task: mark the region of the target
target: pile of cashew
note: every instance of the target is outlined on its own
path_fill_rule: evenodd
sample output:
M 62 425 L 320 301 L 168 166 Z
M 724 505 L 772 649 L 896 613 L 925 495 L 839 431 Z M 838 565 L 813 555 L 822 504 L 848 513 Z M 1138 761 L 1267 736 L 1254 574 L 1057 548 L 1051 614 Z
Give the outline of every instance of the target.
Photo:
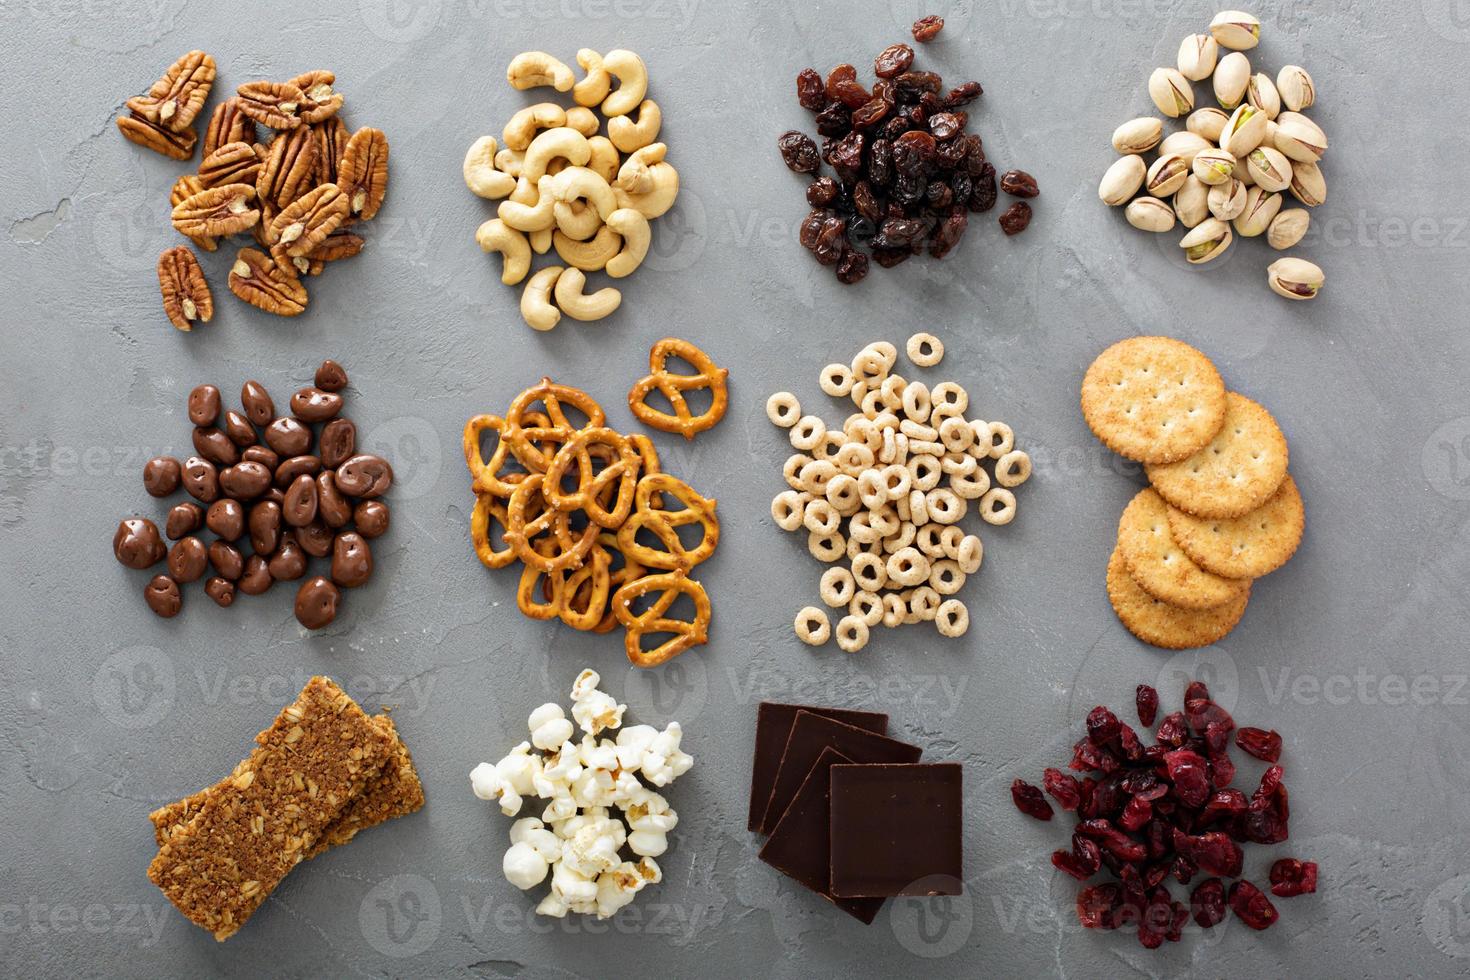
M 582 48 L 575 59 L 586 75 L 578 82 L 570 66 L 538 50 L 517 55 L 508 66 L 507 79 L 518 90 L 546 87 L 571 94 L 574 106 L 541 101 L 514 114 L 499 136 L 483 135 L 468 149 L 462 170 L 466 184 L 479 197 L 500 201 L 496 217 L 480 225 L 475 237 L 482 250 L 502 255 L 502 283 L 513 286 L 525 281 L 520 310 L 528 326 L 550 331 L 564 315 L 589 322 L 609 315 L 621 305 L 622 293 L 611 285 L 586 293 L 587 273 L 600 271 L 617 280 L 633 274 L 645 258 L 651 241 L 650 222 L 671 208 L 679 190 L 679 174 L 665 159 L 667 147 L 657 140 L 662 121 L 659 106 L 647 97 L 647 69 L 638 54 L 622 49 L 603 54 Z M 564 265 L 548 265 L 532 273 L 533 255 L 544 255 L 554 249 Z M 602 135 L 598 110 L 606 120 L 606 136 Z

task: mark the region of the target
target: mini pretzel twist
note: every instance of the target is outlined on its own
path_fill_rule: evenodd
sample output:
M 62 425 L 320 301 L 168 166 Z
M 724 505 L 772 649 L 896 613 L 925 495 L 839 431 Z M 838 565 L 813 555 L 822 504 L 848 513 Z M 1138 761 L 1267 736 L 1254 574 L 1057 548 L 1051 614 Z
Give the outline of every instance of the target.
M 650 353 L 650 374 L 637 382 L 628 394 L 629 408 L 641 422 L 660 431 L 681 434 L 687 439 L 714 426 L 723 418 L 728 406 L 727 370 L 716 366 L 707 354 L 689 342 L 675 338 L 665 338 L 655 343 Z M 712 394 L 712 405 L 700 415 L 693 414 L 684 397 L 683 392 L 708 388 Z M 673 407 L 674 414 L 666 413 L 647 404 L 646 399 L 655 389 L 663 394 Z M 679 357 L 695 368 L 696 373 L 692 375 L 669 372 L 667 364 L 670 357 Z
M 627 520 L 633 506 L 642 459 L 627 439 L 610 427 L 583 428 L 570 438 L 555 455 L 545 475 L 543 492 L 549 504 L 556 510 L 566 512 L 583 509 L 592 521 L 603 528 L 615 529 Z M 591 446 L 604 447 L 614 455 L 600 471 L 594 472 Z M 576 468 L 577 488 L 569 494 L 562 489 L 562 481 L 574 464 Z M 607 505 L 602 498 L 611 495 L 612 503 Z
M 625 648 L 629 661 L 640 667 L 652 667 L 664 663 L 688 649 L 707 642 L 711 611 L 708 595 L 700 583 L 688 578 L 686 570 L 679 570 L 650 575 L 635 580 L 621 587 L 613 597 L 612 606 L 617 619 L 625 628 Z M 669 617 L 667 612 L 682 593 L 693 600 L 695 612 L 691 622 Z M 650 650 L 643 649 L 643 637 L 649 634 L 672 634 L 670 639 Z M 654 592 L 661 593 L 651 606 L 639 613 L 633 612 L 632 605 L 637 599 Z
M 593 522 L 576 534 L 571 530 L 569 515 L 548 506 L 542 493 L 544 475 L 536 472 L 517 485 L 506 508 L 506 528 L 504 539 L 521 561 L 543 572 L 550 572 L 579 568 L 594 543 L 599 529 Z M 544 549 L 538 549 L 535 544 L 545 534 L 550 545 Z
M 563 405 L 570 405 L 587 416 L 589 427 L 602 427 L 607 419 L 600 405 L 585 392 L 544 378 L 540 382 L 518 395 L 507 412 L 500 431 L 502 441 L 506 443 L 510 451 L 530 470 L 544 474 L 552 461 L 538 443 L 549 439 L 562 444 L 581 427 L 572 425 L 567 419 Z M 541 418 L 526 415 L 537 402 L 544 404 L 546 424 L 528 426 L 528 422 L 540 422 Z
M 624 554 L 651 568 L 687 571 L 707 559 L 715 550 L 719 537 L 719 523 L 716 514 L 716 501 L 703 497 L 681 480 L 666 474 L 651 474 L 640 479 L 635 494 L 634 511 L 617 532 L 618 543 Z M 678 527 L 700 524 L 703 533 L 699 545 L 687 549 L 678 535 Z M 655 507 L 653 496 L 664 494 L 684 505 L 683 510 L 669 511 Z M 661 550 L 639 543 L 636 538 L 640 530 L 648 530 L 664 546 Z
M 476 555 L 483 564 L 492 569 L 507 567 L 517 559 L 514 547 L 507 543 L 502 550 L 496 551 L 491 541 L 492 521 L 499 524 L 503 534 L 507 527 L 506 502 L 488 493 L 477 494 L 477 501 L 471 517 L 471 535 Z

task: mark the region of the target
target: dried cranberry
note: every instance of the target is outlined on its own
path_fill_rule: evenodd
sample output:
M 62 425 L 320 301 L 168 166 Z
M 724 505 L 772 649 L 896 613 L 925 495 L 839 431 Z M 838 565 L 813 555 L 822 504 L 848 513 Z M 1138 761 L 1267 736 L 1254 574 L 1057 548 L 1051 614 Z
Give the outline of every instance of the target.
M 1241 880 L 1233 883 L 1229 889 L 1228 900 L 1231 910 L 1249 927 L 1256 930 L 1266 930 L 1278 920 L 1279 914 L 1267 896 L 1249 881 Z
M 1107 745 L 1117 739 L 1119 732 L 1119 721 L 1114 713 L 1104 706 L 1097 706 L 1087 715 L 1086 724 L 1088 741 L 1097 746 Z
M 944 27 L 944 19 L 936 15 L 926 15 L 915 21 L 911 29 L 915 42 L 926 43 L 934 39 Z
M 1187 806 L 1195 808 L 1203 806 L 1210 792 L 1206 760 L 1191 749 L 1181 749 L 1166 754 L 1164 758 L 1169 780 L 1173 783 L 1176 796 Z
M 1183 855 L 1175 855 L 1170 865 L 1170 873 L 1182 884 L 1188 884 L 1199 870 L 1197 865 L 1191 860 Z
M 1210 694 L 1207 686 L 1204 681 L 1197 680 L 1193 680 L 1186 687 L 1184 695 L 1184 700 L 1186 703 L 1191 700 L 1210 700 Z
M 1236 773 L 1236 768 L 1234 763 L 1227 754 L 1209 754 L 1208 759 L 1211 785 L 1217 788 L 1227 787 L 1233 780 Z
M 1079 834 L 1073 833 L 1071 850 L 1059 850 L 1053 853 L 1052 862 L 1054 866 L 1081 881 L 1085 881 L 1100 870 L 1102 863 L 1101 850 L 1096 842 Z
M 1175 712 L 1166 716 L 1161 722 L 1155 736 L 1157 741 L 1162 744 L 1177 748 L 1183 745 L 1188 735 L 1185 724 L 1183 712 Z
M 1039 188 L 1034 177 L 1024 171 L 1012 169 L 1003 174 L 1000 180 L 1001 189 L 1008 194 L 1018 197 L 1027 198 L 1033 198 L 1039 195 Z
M 1209 878 L 1197 885 L 1191 896 L 1191 910 L 1196 924 L 1205 929 L 1211 928 L 1223 921 L 1226 914 L 1226 899 L 1224 885 L 1219 878 Z
M 814 173 L 820 169 L 820 155 L 815 142 L 807 135 L 798 131 L 788 131 L 779 138 L 778 145 L 785 163 L 792 171 L 800 173 Z
M 1081 889 L 1075 902 L 1079 923 L 1085 928 L 1110 930 L 1119 927 L 1118 915 L 1123 903 L 1123 891 L 1117 884 L 1107 883 Z
M 976 213 L 982 213 L 987 212 L 995 206 L 998 196 L 998 191 L 994 167 L 987 162 L 982 165 L 982 173 L 975 178 L 974 187 L 968 206 L 970 211 Z
M 802 107 L 814 112 L 819 111 L 826 107 L 828 101 L 822 76 L 812 68 L 806 68 L 799 73 L 796 79 L 797 95 L 799 103 Z
M 1135 699 L 1137 715 L 1141 724 L 1145 727 L 1152 727 L 1156 718 L 1159 705 L 1159 699 L 1158 692 L 1151 686 L 1142 684 L 1137 686 Z
M 1138 770 L 1128 774 L 1122 781 L 1122 788 L 1132 796 L 1146 800 L 1151 802 L 1160 798 L 1168 792 L 1168 784 L 1164 782 L 1153 772 L 1149 770 Z
M 1229 878 L 1239 877 L 1243 866 L 1243 853 L 1238 844 L 1225 833 L 1213 831 L 1193 836 L 1175 828 L 1172 837 L 1175 850 L 1188 858 L 1208 873 Z
M 1318 869 L 1316 862 L 1306 862 L 1289 858 L 1283 858 L 1274 862 L 1269 873 L 1272 894 L 1281 897 L 1292 897 L 1316 892 Z
M 815 179 L 808 186 L 806 193 L 806 199 L 813 207 L 822 208 L 832 203 L 839 195 L 839 188 L 837 184 L 832 178 L 823 176 Z
M 1046 791 L 1064 811 L 1075 811 L 1081 802 L 1081 781 L 1055 768 L 1046 768 L 1043 774 L 1043 785 Z
M 943 99 L 945 107 L 951 109 L 958 108 L 971 103 L 983 94 L 983 89 L 979 81 L 969 81 L 950 90 L 949 94 Z
M 1090 740 L 1084 738 L 1074 745 L 1074 756 L 1068 767 L 1076 771 L 1099 771 L 1107 773 L 1115 771 L 1119 768 L 1119 763 L 1107 748 L 1094 745 Z
M 1279 760 L 1282 747 L 1282 737 L 1273 730 L 1268 731 L 1257 728 L 1246 727 L 1238 730 L 1235 735 L 1236 745 L 1242 750 L 1256 758 L 1273 763 Z
M 1236 817 L 1247 813 L 1248 802 L 1241 790 L 1230 788 L 1220 788 L 1213 793 L 1200 814 L 1201 822 L 1206 823 L 1220 817 Z
M 1130 831 L 1137 831 L 1143 828 L 1150 820 L 1152 816 L 1152 804 L 1147 800 L 1134 796 L 1125 806 L 1119 822 L 1123 829 Z
M 1185 715 L 1191 730 L 1198 734 L 1204 734 L 1210 724 L 1217 724 L 1232 732 L 1235 727 L 1234 721 L 1222 707 L 1207 699 L 1190 699 L 1185 702 Z
M 909 70 L 914 60 L 914 50 L 906 44 L 896 43 L 886 48 L 875 58 L 874 67 L 874 74 L 880 78 L 891 79 Z
M 1050 821 L 1054 812 L 1050 805 L 1043 796 L 1041 790 L 1017 778 L 1011 786 L 1011 792 L 1014 803 L 1021 812 L 1039 820 Z
M 1124 861 L 1134 862 L 1145 860 L 1148 855 L 1146 846 L 1130 837 L 1122 831 L 1116 828 L 1106 819 L 1095 819 L 1085 821 L 1079 825 L 1078 832 L 1098 841 L 1105 850 Z
M 1231 730 L 1227 725 L 1212 721 L 1207 724 L 1204 734 L 1204 738 L 1207 754 L 1211 756 L 1218 755 L 1227 751 Z
M 929 118 L 928 124 L 930 132 L 938 141 L 949 141 L 962 131 L 964 122 L 957 114 L 949 112 L 938 112 Z
M 1279 765 L 1273 765 L 1267 769 L 1261 778 L 1259 786 L 1253 795 L 1249 809 L 1254 812 L 1260 812 L 1266 810 L 1269 806 L 1277 788 L 1281 783 L 1285 770 Z
M 855 249 L 850 249 L 843 253 L 837 264 L 836 277 L 844 284 L 854 284 L 860 281 L 867 275 L 869 268 L 869 259 L 867 255 Z
M 815 120 L 818 133 L 823 136 L 833 138 L 843 136 L 851 130 L 851 114 L 849 109 L 840 102 L 833 102 L 816 115 Z

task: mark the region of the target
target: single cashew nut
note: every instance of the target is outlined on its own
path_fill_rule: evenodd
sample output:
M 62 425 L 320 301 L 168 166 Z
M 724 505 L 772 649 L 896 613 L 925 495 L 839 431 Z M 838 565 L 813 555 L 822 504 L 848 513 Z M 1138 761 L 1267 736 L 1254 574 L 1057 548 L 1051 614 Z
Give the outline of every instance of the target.
M 510 63 L 507 70 L 507 80 L 515 89 L 522 90 L 549 85 L 562 93 L 571 90 L 574 83 L 574 75 L 569 67 L 549 54 L 541 51 L 531 51 L 518 54 Z
M 652 100 L 645 99 L 639 106 L 637 120 L 630 115 L 612 117 L 608 121 L 608 133 L 612 143 L 620 150 L 626 153 L 631 153 L 654 142 L 658 135 L 662 123 L 661 111 L 656 103 Z
M 584 241 L 592 238 L 605 223 L 594 207 L 581 200 L 575 200 L 570 202 L 557 201 L 553 209 L 556 229 L 569 238 L 579 241 Z
M 553 179 L 550 192 L 558 202 L 570 202 L 584 198 L 595 207 L 600 218 L 605 221 L 617 208 L 616 198 L 609 184 L 597 172 L 585 167 L 569 167 Z
M 633 193 L 646 193 L 653 188 L 652 167 L 664 161 L 667 148 L 664 143 L 653 143 L 635 151 L 625 160 L 619 170 L 616 186 Z
M 589 295 L 582 293 L 586 283 L 586 276 L 580 269 L 570 268 L 561 272 L 555 281 L 554 292 L 556 303 L 566 315 L 580 321 L 594 321 L 604 318 L 617 309 L 621 301 L 621 292 L 614 287 L 605 287 Z
M 551 302 L 551 293 L 565 269 L 561 266 L 549 266 L 536 272 L 527 283 L 524 289 L 520 304 L 520 308 L 524 321 L 535 330 L 548 331 L 555 327 L 561 317 L 561 313 Z
M 624 278 L 634 272 L 645 258 L 651 242 L 651 231 L 648 221 L 639 211 L 629 208 L 619 208 L 608 217 L 605 228 L 621 237 L 622 246 L 618 254 L 606 260 L 605 270 L 611 278 Z
M 627 191 L 620 186 L 614 189 L 619 208 L 631 208 L 637 210 L 647 219 L 654 219 L 664 214 L 673 206 L 679 190 L 679 179 L 677 171 L 668 163 L 660 163 L 651 168 L 653 188 L 645 193 L 635 193 Z
M 539 255 L 543 255 L 550 251 L 553 243 L 553 227 L 549 227 L 530 232 L 529 237 L 532 250 Z
M 578 241 L 558 230 L 553 233 L 554 245 L 558 254 L 568 265 L 585 272 L 601 270 L 620 253 L 622 242 L 618 234 L 606 225 L 601 225 L 589 241 Z
M 468 149 L 463 165 L 463 177 L 468 188 L 477 195 L 489 199 L 497 199 L 509 195 L 516 187 L 516 179 L 496 169 L 494 163 L 497 144 L 494 136 L 482 136 Z
M 574 166 L 583 167 L 591 157 L 587 138 L 573 128 L 560 127 L 546 130 L 537 135 L 526 151 L 521 176 L 534 182 L 547 173 L 548 166 L 554 159 L 565 158 Z
M 532 206 L 537 204 L 540 197 L 537 185 L 526 179 L 522 178 L 517 181 L 516 189 L 509 195 L 509 200 L 516 203 Z
M 603 100 L 601 108 L 604 115 L 610 117 L 625 115 L 635 110 L 645 98 L 648 83 L 646 66 L 638 55 L 628 50 L 619 49 L 610 52 L 602 58 L 602 68 L 619 81 L 619 87 Z
M 513 178 L 521 178 L 525 152 L 503 148 L 494 156 L 494 162 L 497 169 Z
M 550 192 L 550 181 L 555 178 L 543 176 L 537 186 L 538 196 L 534 204 L 526 203 L 516 200 L 516 196 L 522 194 L 522 187 L 529 187 L 529 182 L 523 177 L 514 194 L 507 200 L 500 203 L 497 215 L 509 226 L 522 232 L 532 232 L 551 227 L 554 222 L 554 199 Z
M 512 150 L 525 151 L 539 130 L 565 126 L 567 117 L 566 112 L 558 104 L 546 102 L 524 108 L 514 114 L 504 128 L 502 134 L 505 145 Z
M 590 155 L 586 166 L 597 173 L 611 185 L 617 178 L 620 165 L 620 156 L 616 148 L 607 137 L 596 135 L 588 137 Z
M 565 125 L 580 132 L 589 139 L 598 133 L 600 122 L 597 116 L 591 109 L 580 106 L 575 106 L 566 110 L 564 116 L 564 122 L 557 125 Z
M 530 269 L 531 249 L 525 235 L 505 224 L 503 220 L 497 218 L 489 220 L 480 225 L 476 233 L 477 244 L 486 252 L 499 251 L 503 258 L 503 270 L 501 280 L 505 285 L 513 285 L 525 278 Z
M 575 85 L 572 91 L 574 100 L 581 106 L 590 108 L 599 105 L 607 96 L 611 88 L 611 77 L 604 67 L 602 56 L 593 49 L 579 49 L 576 57 L 577 63 L 586 71 L 586 77 Z

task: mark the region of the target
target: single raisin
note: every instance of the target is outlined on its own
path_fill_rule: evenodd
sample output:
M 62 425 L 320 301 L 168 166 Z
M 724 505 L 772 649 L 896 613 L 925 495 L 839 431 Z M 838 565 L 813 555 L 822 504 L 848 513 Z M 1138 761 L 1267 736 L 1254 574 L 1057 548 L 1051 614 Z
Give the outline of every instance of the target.
M 982 172 L 975 179 L 971 196 L 968 207 L 971 212 L 978 213 L 989 212 L 995 205 L 998 198 L 998 190 L 993 166 L 987 162 L 982 167 Z
M 1270 869 L 1269 876 L 1272 894 L 1282 898 L 1316 893 L 1318 871 L 1317 863 L 1287 858 L 1283 858 L 1274 862 Z
M 826 94 L 825 85 L 821 75 L 812 68 L 806 68 L 801 71 L 796 78 L 797 94 L 799 103 L 802 107 L 814 112 L 818 112 L 825 108 L 829 101 Z
M 1274 731 L 1268 731 L 1257 728 L 1246 727 L 1238 730 L 1235 735 L 1235 742 L 1238 747 L 1255 758 L 1274 763 L 1279 760 L 1282 748 L 1282 740 L 1280 735 Z
M 891 104 L 880 98 L 873 98 L 853 111 L 851 118 L 853 127 L 861 129 L 867 129 L 881 122 L 890 110 Z
M 922 92 L 937 93 L 942 84 L 942 78 L 935 73 L 926 71 L 908 71 L 896 76 L 895 81 L 900 93 L 906 93 L 916 96 Z
M 839 99 L 838 90 L 840 83 L 855 81 L 857 76 L 855 67 L 851 64 L 843 63 L 837 65 L 830 70 L 825 80 L 825 93 L 829 99 L 835 100 Z
M 963 206 L 953 205 L 938 224 L 931 237 L 930 252 L 931 256 L 942 259 L 958 244 L 968 227 L 968 215 Z
M 888 139 L 880 138 L 874 140 L 870 145 L 868 158 L 867 173 L 868 180 L 874 185 L 884 188 L 893 182 L 894 172 L 892 152 L 892 144 Z
M 938 144 L 935 156 L 935 165 L 942 171 L 952 172 L 962 169 L 968 150 L 966 140 L 958 138 L 953 138 Z
M 1159 697 L 1155 688 L 1142 684 L 1137 686 L 1136 693 L 1136 710 L 1140 723 L 1145 727 L 1152 727 L 1156 718 L 1159 705 Z
M 844 136 L 833 145 L 828 161 L 837 172 L 839 177 L 845 181 L 854 180 L 861 174 L 863 163 L 863 153 L 865 142 L 863 134 L 853 131 Z
M 845 135 L 851 128 L 851 112 L 846 106 L 839 102 L 832 102 L 817 114 L 815 120 L 818 133 L 825 137 L 833 138 Z
M 926 43 L 934 39 L 944 27 L 944 19 L 936 15 L 926 15 L 915 21 L 911 29 L 915 41 L 919 43 Z
M 1001 176 L 1000 181 L 1001 189 L 1010 195 L 1025 198 L 1035 198 L 1039 193 L 1039 188 L 1034 177 L 1024 171 L 1012 169 Z
M 911 258 L 913 253 L 908 249 L 892 249 L 875 247 L 872 254 L 872 259 L 880 266 L 884 268 L 892 268 Z
M 953 200 L 953 192 L 946 182 L 939 180 L 933 180 L 928 183 L 926 190 L 926 201 L 929 208 L 935 211 L 947 210 Z
M 892 193 L 895 202 L 900 205 L 914 205 L 922 200 L 927 190 L 927 182 L 923 176 L 919 175 L 915 176 L 900 174 L 893 184 Z
M 820 155 L 815 142 L 807 135 L 798 131 L 788 131 L 779 138 L 778 145 L 785 163 L 792 171 L 799 173 L 816 173 L 820 168 Z
M 882 209 L 868 182 L 860 179 L 854 186 L 852 193 L 852 204 L 855 211 L 861 216 L 871 222 L 878 223 L 882 216 Z
M 958 108 L 971 103 L 983 94 L 983 89 L 979 81 L 968 81 L 959 86 L 952 88 L 944 100 L 945 107 L 951 109 Z
M 1256 930 L 1266 930 L 1278 920 L 1279 914 L 1267 896 L 1249 881 L 1240 880 L 1233 883 L 1229 889 L 1228 900 L 1231 910 L 1249 927 Z
M 937 144 L 933 136 L 918 129 L 906 133 L 893 143 L 894 166 L 899 175 L 910 177 L 920 177 L 925 175 L 933 165 Z
M 969 201 L 973 188 L 973 180 L 968 174 L 961 171 L 956 171 L 949 177 L 949 185 L 953 193 L 953 200 L 962 203 Z
M 818 261 L 824 265 L 833 265 L 837 263 L 846 248 L 845 234 L 846 230 L 846 223 L 844 219 L 835 216 L 825 220 L 817 236 L 816 243 L 812 250 Z
M 821 209 L 814 209 L 804 218 L 799 227 L 799 243 L 805 248 L 813 250 L 816 246 L 818 237 L 827 219 L 833 215 L 832 211 Z
M 874 67 L 874 74 L 880 78 L 891 79 L 909 70 L 914 60 L 914 50 L 906 44 L 896 43 L 886 48 L 875 58 Z
M 1011 787 L 1011 793 L 1014 804 L 1021 812 L 1038 820 L 1050 821 L 1055 811 L 1044 798 L 1040 789 L 1016 778 Z
M 988 164 L 984 150 L 983 141 L 978 135 L 971 134 L 965 138 L 966 152 L 964 163 L 965 170 L 973 177 L 981 177 L 986 171 Z M 994 168 L 990 166 L 990 171 L 993 180 Z
M 853 284 L 859 282 L 867 275 L 869 268 L 869 259 L 867 255 L 855 249 L 850 249 L 843 253 L 837 264 L 836 277 L 842 284 Z
M 839 189 L 837 183 L 830 177 L 822 176 L 813 180 L 806 190 L 806 198 L 809 204 L 816 208 L 822 208 L 831 204 L 839 195 Z
M 931 135 L 939 141 L 947 141 L 953 139 L 963 129 L 963 122 L 957 114 L 949 112 L 939 112 L 929 117 L 928 124 Z

